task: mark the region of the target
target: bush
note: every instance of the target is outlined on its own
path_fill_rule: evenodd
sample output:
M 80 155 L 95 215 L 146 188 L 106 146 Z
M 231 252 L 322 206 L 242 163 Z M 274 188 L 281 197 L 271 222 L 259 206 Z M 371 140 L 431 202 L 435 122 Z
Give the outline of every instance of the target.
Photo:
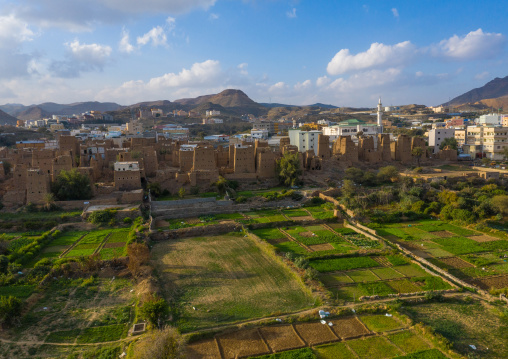
M 11 296 L 5 297 L 7 296 L 0 296 L 0 321 L 2 325 L 9 326 L 13 325 L 15 321 L 21 314 L 22 304 L 21 300 L 15 297 Z
M 165 358 L 181 359 L 185 358 L 185 341 L 175 328 L 167 327 L 163 329 L 154 331 L 138 342 L 136 344 L 134 348 L 132 358 L 135 359 L 143 359 L 147 358 L 154 359 L 167 359 Z
M 153 298 L 142 305 L 140 309 L 141 313 L 149 322 L 153 328 L 160 328 L 164 323 L 166 319 L 169 314 L 169 307 L 165 299 L 161 298 Z
M 126 217 L 123 219 L 123 223 L 126 224 L 132 224 L 133 220 L 132 222 L 132 218 L 128 217 Z
M 116 214 L 116 210 L 108 209 L 104 210 L 100 210 L 92 212 L 88 218 L 88 221 L 94 224 L 106 223 L 110 221 L 114 218 Z

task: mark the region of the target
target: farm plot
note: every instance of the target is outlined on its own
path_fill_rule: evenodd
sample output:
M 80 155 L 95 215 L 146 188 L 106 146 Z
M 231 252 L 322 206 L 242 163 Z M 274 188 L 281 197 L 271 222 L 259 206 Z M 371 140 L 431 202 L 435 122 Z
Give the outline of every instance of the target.
M 345 343 L 335 343 L 333 344 L 329 344 L 315 347 L 314 349 L 319 359 L 355 359 L 358 357 L 352 353 Z
M 506 320 L 501 312 L 492 310 L 491 306 L 478 301 L 453 301 L 451 302 L 437 302 L 414 305 L 407 307 L 405 311 L 415 322 L 421 322 L 432 327 L 436 333 L 440 334 L 453 343 L 454 350 L 467 357 L 494 358 L 508 358 L 508 334 L 506 330 Z M 474 344 L 478 350 L 471 349 L 470 344 Z
M 362 322 L 356 317 L 351 317 L 347 318 L 343 318 L 335 320 L 332 320 L 333 326 L 331 327 L 335 334 L 342 339 L 346 339 L 355 338 L 369 334 L 371 333 Z
M 292 325 L 286 325 L 284 326 L 278 326 L 266 327 L 260 328 L 260 332 L 263 337 L 266 341 L 271 349 L 276 352 L 301 348 L 307 345 L 299 338 L 294 329 Z
M 288 221 L 278 210 L 274 209 L 275 210 L 264 210 L 248 212 L 243 213 L 249 218 L 247 219 L 240 220 L 240 222 L 248 224 L 249 223 L 264 223 L 279 222 L 283 222 Z
M 347 344 L 359 357 L 360 359 L 383 358 L 391 358 L 402 354 L 402 352 L 384 337 L 380 336 L 376 336 L 367 338 L 348 341 Z
M 283 211 L 282 209 L 282 213 L 288 217 L 295 220 L 308 219 L 313 219 L 310 215 L 309 217 L 309 213 L 302 209 L 284 209 Z
M 16 339 L 22 341 L 73 342 L 78 338 L 78 342 L 89 343 L 102 342 L 119 339 L 126 336 L 130 321 L 132 306 L 135 295 L 131 290 L 132 286 L 130 281 L 125 279 L 99 279 L 91 277 L 70 280 L 65 278 L 50 281 L 47 288 L 41 293 L 42 297 L 22 319 L 20 325 L 15 329 Z
M 480 288 L 487 290 L 494 289 L 499 289 L 508 288 L 508 275 L 502 275 L 498 276 L 478 278 L 474 281 L 480 286 Z
M 171 299 L 177 308 L 176 323 L 183 332 L 187 331 L 270 315 L 275 312 L 291 312 L 311 306 L 314 301 L 309 292 L 297 282 L 290 271 L 260 250 L 251 239 L 240 234 L 230 234 L 219 236 L 199 237 L 180 239 L 171 242 L 157 243 L 152 250 L 153 264 L 161 275 L 162 288 L 167 299 Z
M 393 317 L 380 315 L 365 315 L 360 317 L 360 319 L 366 326 L 370 330 L 376 332 L 384 332 L 399 329 L 405 327 L 402 323 Z
M 341 271 L 360 268 L 364 268 L 377 267 L 381 265 L 370 257 L 352 257 L 350 258 L 342 258 L 322 259 L 318 259 L 310 261 L 310 266 L 320 272 L 324 272 Z
M 220 358 L 220 353 L 214 338 L 210 340 L 202 341 L 197 343 L 187 344 L 187 359 L 211 359 Z
M 260 229 L 252 230 L 252 233 L 273 245 L 275 245 L 279 243 L 286 242 L 288 241 L 288 238 L 280 231 L 276 228 L 264 228 Z
M 305 207 L 305 209 L 309 211 L 314 219 L 324 220 L 334 218 L 334 214 L 333 209 L 328 208 L 331 207 L 326 205 L 328 204 L 326 204 L 319 206 L 315 206 Z
M 295 324 L 295 329 L 306 343 L 311 346 L 321 344 L 327 343 L 340 340 L 334 333 L 328 325 L 324 325 L 320 323 L 304 323 L 302 324 Z
M 112 232 L 104 245 L 99 252 L 101 259 L 107 260 L 120 257 L 125 255 L 125 246 L 128 239 L 128 235 L 129 231 L 127 230 L 116 231 Z
M 417 335 L 417 334 L 410 330 L 406 330 L 395 333 L 389 334 L 388 339 L 398 347 L 407 353 L 412 353 L 421 351 L 426 350 L 431 348 L 429 344 L 424 340 Z
M 270 353 L 269 349 L 263 341 L 257 329 L 252 329 L 248 330 L 244 330 L 226 334 L 217 337 L 217 340 L 224 354 L 224 358 L 229 359 L 234 359 L 239 357 L 252 356 L 256 356 Z

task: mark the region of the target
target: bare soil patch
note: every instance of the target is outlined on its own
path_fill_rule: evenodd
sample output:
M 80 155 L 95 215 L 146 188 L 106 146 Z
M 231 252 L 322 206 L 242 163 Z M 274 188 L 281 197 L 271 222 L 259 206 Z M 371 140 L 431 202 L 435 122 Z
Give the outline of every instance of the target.
M 486 290 L 492 289 L 490 288 L 500 289 L 508 287 L 508 275 L 501 275 L 503 276 L 489 277 L 479 278 L 474 281 L 483 289 Z
M 447 238 L 451 237 L 456 236 L 455 234 L 447 231 L 433 231 L 435 232 L 430 232 L 431 234 L 436 236 L 439 237 L 443 238 Z
M 159 228 L 166 227 L 170 225 L 169 222 L 168 222 L 164 220 L 160 219 L 155 221 L 155 228 Z
M 194 225 L 192 224 L 197 224 L 201 223 L 201 220 L 198 218 L 191 218 L 184 220 L 189 224 Z
M 211 339 L 206 341 L 195 343 L 189 344 L 187 347 L 187 359 L 211 359 L 220 358 L 220 353 L 214 339 Z
M 443 257 L 445 258 L 440 258 L 440 261 L 451 267 L 456 268 L 462 268 L 475 267 L 472 264 L 459 258 L 455 257 Z
M 313 237 L 314 235 L 314 233 L 310 231 L 306 231 L 304 232 L 300 232 L 299 235 L 303 237 L 310 238 L 308 237 Z M 296 217 L 294 218 L 298 218 L 300 217 Z
M 242 330 L 237 332 L 225 334 L 217 337 L 218 342 L 222 349 L 224 356 L 224 358 L 229 359 L 229 358 L 234 359 L 240 357 L 253 356 L 257 356 L 270 353 L 270 351 L 262 339 L 257 329 L 251 329 L 249 330 Z
M 125 243 L 123 242 L 115 242 L 113 243 L 106 243 L 103 248 L 117 248 L 125 246 Z
M 286 237 L 282 237 L 284 238 L 271 239 L 267 239 L 266 241 L 271 244 L 272 244 L 272 245 L 281 243 L 286 242 L 287 242 L 290 240 Z
M 264 327 L 260 329 L 261 334 L 268 344 L 273 351 L 276 352 L 294 349 L 301 348 L 306 346 L 298 336 L 291 325 L 282 326 Z
M 494 237 L 490 236 L 483 234 L 485 235 L 480 235 L 467 237 L 477 242 L 487 242 L 499 240 L 499 238 Z
M 316 323 L 312 323 L 296 324 L 295 329 L 306 342 L 309 346 L 315 345 L 322 344 L 339 340 L 339 339 L 332 331 L 330 327 L 326 324 L 322 324 L 320 322 Z
M 356 317 L 351 317 L 349 318 L 344 318 L 332 321 L 333 325 L 332 329 L 335 333 L 335 334 L 343 339 L 357 337 L 366 335 L 371 333 L 360 320 Z
M 295 221 L 310 221 L 315 219 L 311 216 L 300 216 L 298 217 L 292 217 L 291 219 Z
M 333 250 L 334 248 L 331 244 L 327 243 L 323 244 L 311 245 L 308 247 L 313 251 L 320 251 Z

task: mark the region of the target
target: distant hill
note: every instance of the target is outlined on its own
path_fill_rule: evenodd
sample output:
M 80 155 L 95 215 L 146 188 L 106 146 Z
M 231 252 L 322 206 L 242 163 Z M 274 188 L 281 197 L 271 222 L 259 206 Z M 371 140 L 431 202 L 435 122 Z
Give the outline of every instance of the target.
M 117 103 L 103 102 L 90 101 L 88 102 L 80 102 L 68 104 L 59 104 L 51 102 L 48 102 L 36 105 L 26 106 L 18 104 L 7 104 L 0 107 L 0 109 L 15 117 L 21 116 L 24 117 L 25 113 L 29 113 L 34 108 L 44 114 L 45 118 L 54 115 L 65 115 L 67 116 L 75 114 L 80 114 L 89 111 L 98 111 L 103 112 L 119 110 L 123 107 Z
M 308 105 L 308 107 L 318 107 L 324 109 L 335 109 L 339 107 L 332 105 L 328 104 L 316 103 L 317 104 Z
M 11 125 L 15 126 L 17 122 L 18 119 L 12 116 L 1 110 L 0 111 L 0 125 Z
M 296 106 L 283 104 L 277 103 L 258 103 L 261 105 L 268 108 L 285 107 L 298 107 Z
M 482 104 L 486 106 L 486 107 L 490 107 L 494 109 L 502 109 L 507 112 L 508 108 L 508 95 L 507 95 L 496 98 L 490 99 L 485 99 L 479 102 Z
M 1 110 L 7 113 L 12 116 L 15 116 L 15 114 L 25 110 L 27 107 L 21 104 L 6 104 L 0 106 L 0 110 Z
M 51 115 L 50 113 L 45 111 L 41 108 L 37 106 L 33 107 L 30 107 L 27 109 L 17 114 L 16 117 L 21 120 L 39 120 L 41 119 L 50 117 Z
M 502 78 L 496 78 L 479 88 L 476 88 L 456 97 L 450 101 L 448 101 L 442 105 L 449 106 L 456 106 L 464 104 L 473 103 L 473 104 L 484 100 L 490 99 L 494 99 L 508 95 L 508 76 Z

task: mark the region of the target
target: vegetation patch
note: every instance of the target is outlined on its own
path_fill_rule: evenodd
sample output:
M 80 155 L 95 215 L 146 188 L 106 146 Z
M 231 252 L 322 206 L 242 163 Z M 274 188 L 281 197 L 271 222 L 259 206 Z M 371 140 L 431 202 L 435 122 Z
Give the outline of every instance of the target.
M 366 315 L 360 317 L 360 320 L 366 325 L 369 330 L 376 332 L 384 332 L 399 329 L 404 327 L 400 322 L 393 317 L 389 316 L 379 315 Z
M 392 344 L 384 337 L 380 336 L 376 336 L 363 339 L 352 340 L 347 342 L 347 345 L 358 355 L 360 359 L 383 358 L 391 358 L 402 354 L 402 352 Z
M 341 271 L 360 268 L 378 267 L 380 265 L 376 261 L 369 257 L 352 257 L 350 258 L 343 258 L 321 259 L 312 260 L 309 265 L 320 272 Z
M 77 343 L 98 343 L 102 342 L 115 341 L 121 339 L 124 331 L 125 325 L 121 324 L 117 324 L 113 325 L 95 327 L 91 327 L 83 329 L 77 340 Z
M 409 353 L 417 352 L 426 350 L 430 349 L 430 345 L 412 331 L 410 330 L 405 330 L 400 332 L 399 332 L 388 335 L 389 340 L 404 351 L 404 352 Z

